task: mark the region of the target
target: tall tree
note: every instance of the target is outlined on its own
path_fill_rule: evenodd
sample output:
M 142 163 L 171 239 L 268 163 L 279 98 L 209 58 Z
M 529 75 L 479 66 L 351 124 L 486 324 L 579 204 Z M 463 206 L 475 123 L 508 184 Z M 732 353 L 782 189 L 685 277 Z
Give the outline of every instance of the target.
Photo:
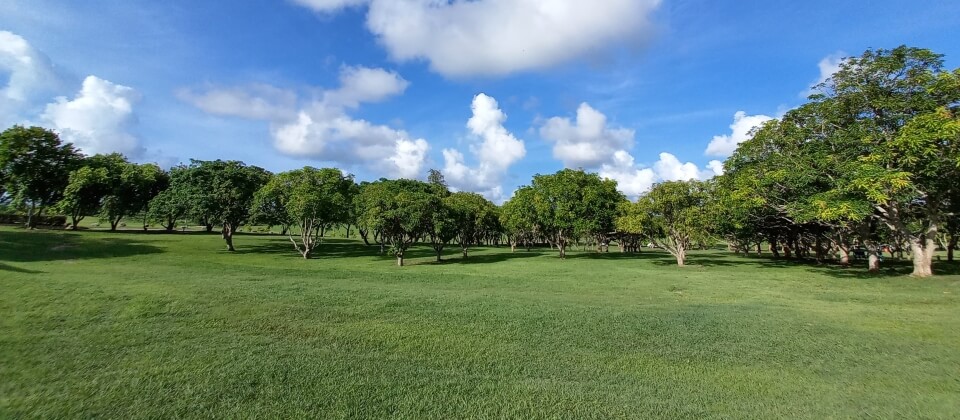
M 842 159 L 841 165 L 849 169 L 844 176 L 832 184 L 833 194 L 858 194 L 872 205 L 876 218 L 895 235 L 901 236 L 909 242 L 913 254 L 914 276 L 923 277 L 933 275 L 932 262 L 937 236 L 948 214 L 945 204 L 957 185 L 954 180 L 960 178 L 960 145 L 956 132 L 957 106 L 960 101 L 960 69 L 944 70 L 942 56 L 928 50 L 902 46 L 891 50 L 869 50 L 860 56 L 847 59 L 836 74 L 820 87 L 821 93 L 812 98 L 826 110 L 826 121 L 832 129 L 830 135 L 837 143 L 836 155 Z
M 537 225 L 537 216 L 535 202 L 536 193 L 531 186 L 522 186 L 516 190 L 513 196 L 500 207 L 499 220 L 503 230 L 511 247 L 511 252 L 515 252 L 517 246 L 522 243 L 529 244 L 539 235 Z
M 140 213 L 144 215 L 143 230 L 147 229 L 146 219 L 149 202 L 169 185 L 169 179 L 166 173 L 155 164 L 137 164 L 119 160 L 114 157 L 109 159 L 109 169 L 107 169 L 109 186 L 109 191 L 102 201 L 101 217 L 109 222 L 111 230 L 115 230 L 123 218 Z
M 12 195 L 14 203 L 28 207 L 28 220 L 27 225 L 31 228 L 35 227 L 35 213 L 41 214 L 44 208 L 55 204 L 60 201 L 63 192 L 69 181 L 69 173 L 79 166 L 81 156 L 71 143 L 64 144 L 55 132 L 39 127 L 25 127 L 17 125 L 0 133 L 0 171 L 3 175 L 5 193 Z

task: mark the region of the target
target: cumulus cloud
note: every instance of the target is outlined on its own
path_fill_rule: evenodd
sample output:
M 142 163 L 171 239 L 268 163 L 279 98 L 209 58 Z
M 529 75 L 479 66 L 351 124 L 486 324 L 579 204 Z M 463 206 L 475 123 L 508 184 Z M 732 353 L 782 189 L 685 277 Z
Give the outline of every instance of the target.
M 59 97 L 47 106 L 40 118 L 59 131 L 64 140 L 70 142 L 87 154 L 118 152 L 135 157 L 142 153 L 138 138 L 131 133 L 131 128 L 137 122 L 133 107 L 141 98 L 140 94 L 132 88 L 114 83 L 91 75 L 85 78 L 82 87 L 73 99 Z
M 581 1 L 531 0 L 485 0 L 461 1 L 410 0 L 294 0 L 300 4 L 325 13 L 356 5 L 368 4 L 366 25 L 393 58 L 400 61 L 425 59 L 433 70 L 448 76 L 495 75 L 544 68 L 615 46 L 641 42 L 650 31 L 649 15 L 660 5 L 660 0 L 603 0 Z
M 62 84 L 61 80 L 49 59 L 30 45 L 25 39 L 16 34 L 5 31 L 0 31 L 0 75 L 7 75 L 6 81 L 0 80 L 0 123 L 4 127 L 21 122 L 33 107 L 48 100 Z
M 502 201 L 503 195 L 501 183 L 509 167 L 523 158 L 526 153 L 525 144 L 506 129 L 503 125 L 507 118 L 494 98 L 481 93 L 474 97 L 471 107 L 472 115 L 466 125 L 475 141 L 470 146 L 471 153 L 478 163 L 473 167 L 468 166 L 462 153 L 454 149 L 443 149 L 444 163 L 444 175 L 452 187 L 463 190 L 479 191 L 493 201 Z
M 656 182 L 684 180 L 705 180 L 723 173 L 722 163 L 716 160 L 711 161 L 707 164 L 707 168 L 702 170 L 695 164 L 691 162 L 682 162 L 672 154 L 664 152 L 659 154 L 659 160 L 650 167 L 646 167 L 636 164 L 633 157 L 627 152 L 622 150 L 616 152 L 611 162 L 602 165 L 599 172 L 599 176 L 617 181 L 619 190 L 629 197 L 635 198 L 649 190 Z
M 709 156 L 726 157 L 731 155 L 736 149 L 739 144 L 747 140 L 751 137 L 751 131 L 755 128 L 760 126 L 774 118 L 764 115 L 747 115 L 744 111 L 739 111 L 735 113 L 733 122 L 730 126 L 731 130 L 730 134 L 714 136 L 708 145 L 704 153 Z
M 608 128 L 606 116 L 593 108 L 586 103 L 582 103 L 578 109 L 575 123 L 568 118 L 554 117 L 549 119 L 540 129 L 541 137 L 553 143 L 553 155 L 568 167 L 594 168 L 604 163 L 608 163 L 617 151 L 631 148 L 633 143 L 634 131 L 629 129 L 621 128 Z
M 286 155 L 351 165 L 363 165 L 389 176 L 415 179 L 423 175 L 429 146 L 426 140 L 413 138 L 404 131 L 352 117 L 348 111 L 356 109 L 364 103 L 378 102 L 402 93 L 410 84 L 396 73 L 377 68 L 355 67 L 342 67 L 340 75 L 340 87 L 320 92 L 318 98 L 301 104 L 295 92 L 266 85 L 228 88 L 213 88 L 203 92 L 181 90 L 179 96 L 183 100 L 210 114 L 264 120 L 271 122 L 271 132 L 276 149 Z
M 576 121 L 572 121 L 568 118 L 554 117 L 547 120 L 540 128 L 540 134 L 543 139 L 553 144 L 553 156 L 569 168 L 580 168 L 597 171 L 601 177 L 617 181 L 619 190 L 628 196 L 634 198 L 648 191 L 652 185 L 658 182 L 675 180 L 706 179 L 722 173 L 722 163 L 715 160 L 708 163 L 706 169 L 701 169 L 693 162 L 682 162 L 671 153 L 660 153 L 657 161 L 650 166 L 637 163 L 632 155 L 627 151 L 633 147 L 635 131 L 628 129 L 608 126 L 606 116 L 586 103 L 582 103 L 578 108 Z

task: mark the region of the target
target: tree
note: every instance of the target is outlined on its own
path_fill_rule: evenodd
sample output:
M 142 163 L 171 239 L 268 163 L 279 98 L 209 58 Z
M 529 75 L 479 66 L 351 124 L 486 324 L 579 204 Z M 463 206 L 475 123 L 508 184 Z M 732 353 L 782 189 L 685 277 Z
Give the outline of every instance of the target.
M 174 231 L 177 221 L 186 215 L 190 209 L 190 205 L 189 198 L 182 189 L 171 187 L 164 190 L 151 199 L 148 206 L 150 219 L 159 224 L 168 232 Z
M 168 187 L 169 183 L 169 176 L 155 164 L 139 164 L 127 162 L 124 158 L 115 156 L 108 159 L 109 193 L 104 197 L 101 212 L 101 217 L 109 222 L 112 230 L 116 230 L 117 226 L 124 217 L 140 213 L 144 215 L 143 229 L 147 230 L 147 212 L 149 203 L 155 196 Z
M 453 234 L 461 248 L 463 258 L 468 258 L 468 249 L 470 245 L 478 243 L 487 230 L 491 229 L 491 221 L 497 220 L 496 207 L 489 201 L 479 194 L 467 192 L 458 192 L 452 194 L 444 199 L 444 203 L 452 218 Z
M 620 231 L 642 235 L 650 240 L 656 245 L 669 251 L 676 259 L 678 266 L 684 266 L 687 252 L 695 242 L 706 242 L 710 234 L 709 228 L 713 219 L 708 211 L 708 184 L 700 181 L 667 181 L 654 185 L 650 192 L 643 196 L 617 220 L 617 227 Z
M 4 181 L 4 188 L 16 204 L 28 206 L 28 227 L 35 228 L 35 214 L 41 214 L 44 208 L 55 204 L 60 201 L 63 192 L 69 181 L 69 173 L 79 166 L 81 156 L 71 143 L 64 144 L 55 132 L 39 127 L 25 127 L 17 125 L 0 133 L 0 172 Z
M 70 172 L 68 183 L 63 193 L 63 197 L 57 206 L 58 210 L 63 212 L 70 217 L 72 230 L 76 230 L 80 221 L 88 215 L 97 213 L 103 198 L 109 190 L 108 179 L 108 171 L 104 168 L 97 168 L 85 166 Z
M 504 232 L 511 247 L 511 252 L 515 252 L 517 245 L 524 243 L 528 244 L 538 236 L 537 227 L 537 217 L 535 205 L 535 199 L 536 193 L 532 187 L 524 186 L 517 189 L 512 198 L 505 202 L 500 209 L 499 220 Z
M 942 56 L 927 50 L 902 46 L 891 50 L 868 50 L 860 56 L 847 59 L 835 75 L 820 87 L 821 93 L 812 98 L 825 109 L 825 121 L 831 129 L 829 136 L 842 148 L 836 149 L 842 165 L 849 170 L 832 184 L 830 193 L 838 195 L 856 195 L 871 204 L 875 217 L 896 236 L 901 236 L 909 242 L 913 255 L 914 277 L 932 276 L 932 259 L 938 233 L 949 214 L 945 206 L 956 187 L 960 168 L 960 140 L 957 135 L 957 105 L 960 100 L 960 68 L 949 72 L 943 68 Z
M 184 168 L 181 181 L 194 204 L 192 214 L 210 224 L 217 223 L 221 225 L 221 235 L 225 242 L 228 251 L 234 251 L 233 236 L 242 224 L 246 223 L 252 207 L 254 194 L 270 180 L 270 173 L 260 167 L 247 165 L 239 161 L 207 161 L 191 160 L 191 164 Z
M 616 189 L 616 182 L 611 180 L 602 180 L 597 174 L 587 173 L 581 170 L 564 169 L 552 175 L 536 175 L 532 183 L 536 230 L 548 239 L 559 251 L 561 259 L 566 257 L 566 248 L 571 239 L 584 235 L 597 235 L 612 232 L 618 204 L 624 198 Z
M 437 207 L 436 202 L 437 198 L 431 185 L 420 181 L 402 179 L 398 180 L 381 180 L 364 185 L 358 198 L 361 205 L 357 207 L 361 212 L 358 216 L 358 223 L 380 232 L 381 240 L 390 244 L 392 251 L 396 257 L 398 266 L 404 266 L 404 252 L 420 237 L 426 234 L 431 222 L 433 209 Z
M 292 232 L 288 233 L 288 237 L 298 252 L 306 259 L 311 258 L 313 252 L 322 241 L 319 237 L 321 229 L 334 225 L 348 222 L 350 214 L 354 181 L 352 176 L 343 174 L 340 170 L 328 168 L 320 169 L 305 167 L 301 169 L 286 172 L 275 175 L 256 194 L 253 207 L 256 209 L 276 205 L 283 209 L 284 215 L 280 221 L 297 225 L 299 232 L 299 242 L 293 238 Z

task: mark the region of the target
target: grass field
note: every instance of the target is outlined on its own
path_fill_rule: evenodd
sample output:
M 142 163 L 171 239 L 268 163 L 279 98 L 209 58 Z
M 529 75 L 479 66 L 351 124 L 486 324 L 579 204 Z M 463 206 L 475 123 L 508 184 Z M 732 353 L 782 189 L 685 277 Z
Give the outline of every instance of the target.
M 483 248 L 463 262 L 452 249 L 447 263 L 434 264 L 428 247 L 419 248 L 403 269 L 352 240 L 329 240 L 312 261 L 301 260 L 285 237 L 239 235 L 236 254 L 226 253 L 218 235 L 27 231 L 3 226 L 0 237 L 0 418 L 22 417 L 109 418 L 309 417 L 504 418 L 851 418 L 956 418 L 960 412 L 960 274 L 917 280 L 888 272 L 873 277 L 861 270 L 800 265 L 758 258 L 738 258 L 721 251 L 696 253 L 682 270 L 667 253 L 646 252 L 639 256 L 581 252 L 562 262 L 549 250 L 509 253 L 509 249 Z M 957 272 L 957 266 L 937 263 L 937 272 Z

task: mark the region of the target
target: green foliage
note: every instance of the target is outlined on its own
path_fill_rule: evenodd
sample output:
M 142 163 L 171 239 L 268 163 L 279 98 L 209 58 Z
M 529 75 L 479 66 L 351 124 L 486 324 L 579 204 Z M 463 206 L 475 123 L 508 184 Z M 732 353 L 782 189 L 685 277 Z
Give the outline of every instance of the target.
M 218 224 L 222 226 L 222 236 L 226 243 L 228 250 L 234 251 L 232 239 L 235 231 L 249 219 L 255 193 L 270 180 L 270 173 L 260 167 L 247 165 L 238 161 L 209 161 L 191 160 L 191 165 L 178 167 L 173 172 L 173 188 L 178 190 L 177 194 L 184 194 L 192 204 L 189 215 L 209 225 Z
M 433 219 L 433 211 L 438 208 L 439 197 L 435 194 L 435 188 L 430 184 L 413 180 L 381 180 L 363 185 L 358 200 L 358 224 L 364 225 L 380 233 L 382 239 L 391 246 L 391 250 L 397 258 L 398 265 L 403 265 L 404 252 L 421 236 L 428 235 Z
M 692 181 L 673 181 L 656 184 L 632 206 L 628 207 L 624 214 L 617 219 L 617 227 L 619 231 L 639 235 L 650 240 L 658 246 L 665 249 L 675 256 L 679 266 L 684 265 L 686 253 L 695 243 L 708 241 L 711 234 L 711 228 L 715 215 L 711 212 L 709 184 L 704 182 Z
M 284 226 L 296 225 L 300 235 L 300 244 L 294 240 L 291 233 L 290 239 L 299 253 L 305 258 L 309 258 L 319 243 L 319 230 L 350 222 L 354 185 L 353 176 L 345 175 L 338 169 L 305 167 L 303 168 L 274 175 L 253 197 L 253 213 Z
M 55 205 L 61 198 L 63 192 L 69 181 L 69 173 L 79 166 L 81 156 L 71 143 L 64 144 L 54 131 L 38 127 L 25 127 L 17 125 L 0 133 L 0 179 L 3 183 L 5 192 L 11 195 L 16 204 L 29 206 L 33 215 L 33 207 L 43 207 Z
M 532 200 L 535 219 L 535 230 L 544 236 L 558 247 L 561 257 L 565 257 L 566 246 L 574 238 L 586 235 L 604 235 L 614 231 L 614 220 L 617 214 L 618 205 L 626 198 L 616 190 L 616 182 L 611 180 L 603 180 L 597 174 L 587 173 L 581 170 L 564 169 L 552 175 L 535 175 L 531 186 L 533 193 Z
M 496 206 L 488 200 L 479 194 L 467 192 L 456 192 L 445 198 L 443 202 L 450 215 L 450 239 L 456 237 L 462 251 L 463 256 L 467 257 L 467 251 L 470 245 L 479 243 L 483 238 L 495 232 L 499 235 L 499 218 Z
M 63 192 L 63 197 L 57 205 L 57 210 L 71 217 L 71 229 L 76 229 L 78 224 L 85 216 L 98 213 L 102 199 L 110 190 L 108 171 L 104 168 L 96 168 L 89 166 L 85 166 L 70 173 L 67 185 Z

